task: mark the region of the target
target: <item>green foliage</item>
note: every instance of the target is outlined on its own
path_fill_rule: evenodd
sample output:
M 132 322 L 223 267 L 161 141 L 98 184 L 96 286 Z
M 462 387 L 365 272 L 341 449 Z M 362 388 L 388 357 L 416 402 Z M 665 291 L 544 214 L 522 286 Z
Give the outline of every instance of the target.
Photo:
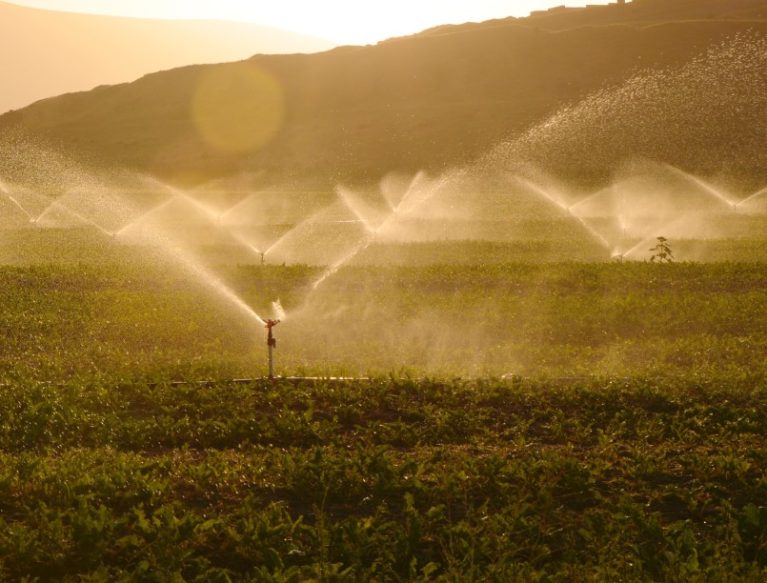
M 246 302 L 265 315 L 271 313 L 270 301 L 281 297 L 290 319 L 278 328 L 277 372 L 309 374 L 386 374 L 390 371 L 447 375 L 564 375 L 754 375 L 767 371 L 764 350 L 767 345 L 767 301 L 765 297 L 765 264 L 658 264 L 631 262 L 621 264 L 574 264 L 489 263 L 485 265 L 429 265 L 406 267 L 351 267 L 340 272 L 313 293 L 310 286 L 321 270 L 304 266 L 223 266 L 218 273 Z M 160 382 L 260 376 L 265 370 L 263 329 L 189 277 L 164 267 L 130 263 L 120 264 L 8 267 L 0 269 L 0 380 L 28 379 L 63 382 L 69 379 Z M 434 429 L 460 435 L 461 419 L 451 419 Z M 340 421 L 353 424 L 356 413 L 351 407 Z
M 336 361 L 353 369 L 410 367 L 411 373 L 363 381 L 195 381 L 258 375 L 264 334 L 175 272 L 142 265 L 96 264 L 0 268 L 0 336 L 0 575 L 6 580 L 119 581 L 550 581 L 554 580 L 753 581 L 767 576 L 764 434 L 767 430 L 765 265 L 761 264 L 501 264 L 346 269 L 307 296 L 318 270 L 307 267 L 240 267 L 223 270 L 227 282 L 252 305 L 280 296 L 288 309 L 304 306 L 303 316 L 281 324 L 279 362 L 316 371 L 318 362 Z M 474 371 L 517 372 L 505 381 L 485 375 L 470 381 L 421 374 L 437 369 L 441 359 L 462 365 L 480 357 Z
M 674 259 L 670 243 L 665 237 L 661 236 L 656 238 L 657 244 L 649 250 L 653 253 L 650 258 L 650 262 L 667 263 L 673 263 Z
M 156 386 L 68 388 L 60 393 L 57 404 L 71 422 L 29 435 L 23 443 L 14 438 L 23 419 L 8 423 L 0 445 L 0 562 L 5 579 L 35 578 L 66 580 L 444 581 L 461 580 L 603 580 L 618 576 L 632 580 L 756 580 L 765 575 L 767 523 L 761 504 L 767 492 L 761 470 L 767 455 L 761 436 L 767 431 L 767 396 L 761 382 L 700 383 L 642 380 L 574 382 L 378 381 L 217 385 L 188 389 Z M 19 383 L 4 390 L 0 414 L 6 420 L 17 407 L 10 394 L 38 409 L 53 397 L 35 384 Z M 459 414 L 461 431 L 437 429 Z M 352 406 L 356 412 L 353 423 L 340 423 Z M 214 436 L 207 432 L 212 421 L 219 426 Z M 301 426 L 312 424 L 310 440 Z

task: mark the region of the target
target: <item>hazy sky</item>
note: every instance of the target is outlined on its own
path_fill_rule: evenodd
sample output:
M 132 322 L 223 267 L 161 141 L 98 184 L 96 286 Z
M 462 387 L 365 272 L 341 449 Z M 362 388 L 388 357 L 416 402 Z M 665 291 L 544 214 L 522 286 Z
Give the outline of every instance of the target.
M 585 5 L 586 1 L 570 0 L 9 0 L 15 4 L 62 10 L 131 16 L 169 18 L 214 18 L 249 21 L 322 37 L 337 43 L 361 44 L 374 42 L 393 36 L 408 34 L 441 24 L 477 21 L 510 16 L 526 16 L 530 11 L 564 4 L 579 6 Z M 591 4 L 606 4 L 609 0 L 587 0 Z

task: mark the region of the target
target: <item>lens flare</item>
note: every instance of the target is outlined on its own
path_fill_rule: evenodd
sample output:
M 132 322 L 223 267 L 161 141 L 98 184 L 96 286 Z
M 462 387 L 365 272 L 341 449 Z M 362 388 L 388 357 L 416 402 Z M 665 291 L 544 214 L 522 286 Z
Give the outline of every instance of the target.
M 227 153 L 244 153 L 260 149 L 271 142 L 282 126 L 285 113 L 284 93 L 281 84 L 268 72 L 250 61 L 228 65 L 205 68 L 192 101 L 192 115 L 199 134 L 214 149 Z

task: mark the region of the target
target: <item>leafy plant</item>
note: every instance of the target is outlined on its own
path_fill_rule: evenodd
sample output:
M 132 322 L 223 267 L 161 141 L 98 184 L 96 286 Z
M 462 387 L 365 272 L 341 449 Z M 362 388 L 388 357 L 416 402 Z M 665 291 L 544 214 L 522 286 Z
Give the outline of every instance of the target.
M 650 258 L 650 262 L 667 263 L 673 263 L 674 260 L 671 246 L 667 238 L 660 236 L 656 238 L 657 244 L 649 250 L 653 253 Z

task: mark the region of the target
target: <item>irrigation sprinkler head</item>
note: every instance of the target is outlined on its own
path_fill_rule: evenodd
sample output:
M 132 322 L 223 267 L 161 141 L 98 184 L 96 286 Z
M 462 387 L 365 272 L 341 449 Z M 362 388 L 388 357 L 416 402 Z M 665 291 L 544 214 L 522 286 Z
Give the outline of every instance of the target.
M 282 321 L 278 319 L 266 319 L 265 321 L 264 319 L 264 324 L 265 328 L 269 331 L 270 335 L 273 327 L 274 327 Z
M 281 322 L 279 319 L 264 319 L 264 325 L 267 331 L 268 362 L 268 367 L 269 373 L 268 377 L 270 380 L 274 380 L 273 367 L 273 351 L 276 347 L 276 338 L 274 338 L 272 329 Z

